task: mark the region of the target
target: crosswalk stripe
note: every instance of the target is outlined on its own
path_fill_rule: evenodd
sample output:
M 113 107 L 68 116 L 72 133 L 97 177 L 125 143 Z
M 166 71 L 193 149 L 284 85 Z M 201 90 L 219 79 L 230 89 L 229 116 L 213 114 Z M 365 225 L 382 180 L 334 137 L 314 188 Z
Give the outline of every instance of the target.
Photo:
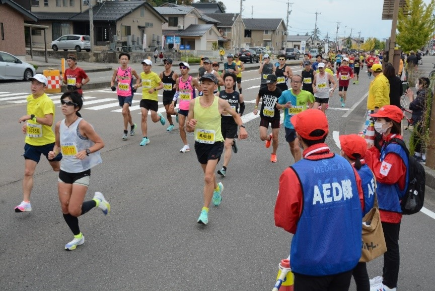
M 11 97 L 19 95 L 22 96 L 20 95 L 24 95 L 28 96 L 30 94 L 25 92 L 21 93 L 13 93 L 5 92 L 8 94 L 0 94 L 0 98 L 1 98 L 0 100 L 5 100 L 1 97 Z
M 95 106 L 87 108 L 84 109 L 93 110 L 99 110 L 113 107 L 117 107 L 119 106 L 119 102 L 115 102 L 117 103 L 111 103 L 103 105 Z M 133 104 L 138 103 L 140 102 L 136 100 L 132 100 Z
M 6 101 L 19 99 L 23 99 L 23 98 L 27 100 L 26 97 L 27 99 L 28 94 L 26 95 L 24 95 L 12 97 L 4 98 L 0 98 L 0 101 Z
M 140 106 L 139 105 L 135 105 L 130 107 L 130 111 L 133 111 L 140 110 Z M 111 112 L 120 112 L 118 113 L 122 112 L 122 108 L 114 110 L 111 110 Z M 164 103 L 162 102 L 158 102 L 158 105 L 160 106 Z M 162 110 L 165 111 L 165 108 L 164 107 L 160 107 L 164 109 Z M 136 100 L 133 100 L 133 102 L 134 104 Z M 157 111 L 160 112 L 162 111 Z
M 101 102 L 114 101 L 114 99 L 112 98 L 102 98 L 104 99 L 100 99 L 89 101 L 85 101 L 84 103 L 84 107 L 90 104 L 96 104 Z M 54 104 L 60 104 L 60 100 L 56 100 L 58 101 L 53 101 Z M 95 97 L 89 96 L 85 97 L 88 99 L 93 98 L 97 98 Z

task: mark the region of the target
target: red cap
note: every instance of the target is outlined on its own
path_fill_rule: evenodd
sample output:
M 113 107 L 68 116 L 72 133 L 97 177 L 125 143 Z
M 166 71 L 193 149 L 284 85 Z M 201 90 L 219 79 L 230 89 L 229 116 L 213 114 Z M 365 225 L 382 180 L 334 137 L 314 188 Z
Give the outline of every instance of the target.
M 328 129 L 328 121 L 325 114 L 321 111 L 317 109 L 308 109 L 301 112 L 291 117 L 291 122 L 294 127 L 296 132 L 303 138 L 307 140 L 317 140 L 321 139 L 327 135 L 329 130 Z M 316 130 L 323 130 L 324 132 L 323 134 L 314 136 L 309 134 Z
M 340 135 L 339 138 L 341 146 L 341 148 L 345 154 L 349 157 L 354 159 L 357 158 L 353 155 L 355 154 L 359 154 L 360 158 L 364 158 L 367 150 L 367 143 L 365 139 L 360 136 L 355 134 L 350 134 L 352 135 Z
M 403 113 L 400 108 L 394 105 L 386 105 L 381 108 L 375 113 L 370 115 L 371 117 L 382 118 L 389 118 L 396 122 L 400 123 L 403 118 Z

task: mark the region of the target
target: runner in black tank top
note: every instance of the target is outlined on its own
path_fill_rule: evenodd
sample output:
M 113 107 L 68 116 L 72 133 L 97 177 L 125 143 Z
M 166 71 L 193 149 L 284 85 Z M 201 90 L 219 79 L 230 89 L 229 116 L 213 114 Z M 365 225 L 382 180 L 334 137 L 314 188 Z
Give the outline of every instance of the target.
M 278 65 L 275 70 L 275 74 L 277 77 L 277 87 L 283 91 L 288 90 L 287 80 L 289 79 L 284 75 L 284 74 L 287 65 L 285 63 L 284 67 L 280 68 Z
M 170 110 L 170 106 L 176 91 L 175 86 L 178 75 L 172 71 L 172 59 L 163 59 L 165 67 L 165 71 L 160 74 L 160 78 L 163 84 L 163 104 L 165 108 L 167 117 L 169 124 L 167 131 L 173 131 L 174 126 L 172 119 L 172 115 L 176 113 Z

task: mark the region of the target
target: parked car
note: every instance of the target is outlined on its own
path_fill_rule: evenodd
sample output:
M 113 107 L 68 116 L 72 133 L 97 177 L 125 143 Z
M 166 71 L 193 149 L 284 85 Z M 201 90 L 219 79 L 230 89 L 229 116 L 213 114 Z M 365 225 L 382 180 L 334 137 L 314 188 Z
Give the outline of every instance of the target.
M 318 54 L 318 49 L 310 49 L 309 53 L 310 53 L 313 58 L 315 58 L 319 53 Z
M 251 49 L 240 49 L 239 54 L 239 60 L 244 62 L 244 63 L 248 62 L 252 63 L 254 62 L 258 63 L 259 61 L 259 55 L 255 50 Z
M 264 47 L 252 47 L 248 48 L 251 49 L 255 51 L 257 55 L 264 54 L 266 54 L 266 48 Z
M 85 50 L 89 52 L 91 48 L 90 41 L 90 36 L 88 35 L 64 35 L 55 40 L 51 42 L 51 47 L 54 51 L 58 51 L 59 49 L 63 49 L 64 51 L 71 50 L 75 50 L 78 52 L 82 51 L 80 50 Z
M 298 49 L 296 48 L 286 48 L 285 53 L 286 59 L 291 60 L 289 59 L 299 60 L 300 56 L 300 53 Z
M 0 51 L 0 80 L 23 80 L 27 81 L 35 75 L 35 68 L 30 64 L 22 61 L 15 56 L 6 52 Z

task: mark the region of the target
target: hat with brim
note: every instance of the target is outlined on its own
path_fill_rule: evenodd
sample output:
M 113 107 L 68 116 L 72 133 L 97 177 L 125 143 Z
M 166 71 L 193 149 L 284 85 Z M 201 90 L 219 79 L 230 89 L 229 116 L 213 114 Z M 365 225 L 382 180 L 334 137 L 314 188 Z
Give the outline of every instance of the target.
M 269 74 L 267 77 L 266 82 L 268 84 L 276 83 L 277 81 L 277 76 L 273 74 Z
M 180 68 L 182 66 L 184 66 L 190 69 L 190 65 L 186 62 L 180 62 L 179 64 Z
M 370 115 L 371 117 L 378 118 L 388 118 L 396 122 L 400 123 L 403 118 L 403 113 L 401 109 L 395 105 L 386 105 L 382 107 L 377 111 L 377 112 Z
M 164 64 L 166 62 L 172 64 L 173 62 L 173 60 L 169 58 L 164 58 L 166 59 L 163 59 Z
M 44 75 L 40 74 L 36 74 L 32 77 L 28 79 L 31 80 L 35 80 L 39 82 L 40 83 L 45 84 L 43 85 L 47 86 L 48 82 L 47 78 Z
M 366 140 L 362 137 L 356 134 L 351 134 L 349 135 L 340 135 L 339 138 L 341 149 L 346 155 L 347 156 L 353 159 L 357 159 L 359 154 L 359 158 L 364 158 L 367 150 L 367 144 Z
M 206 80 L 209 80 L 215 83 L 216 85 L 218 82 L 218 80 L 214 74 L 208 73 L 206 74 L 204 74 L 200 79 L 201 83 L 202 82 Z
M 382 65 L 380 64 L 374 64 L 371 69 L 372 69 L 373 72 L 378 72 L 376 73 L 381 72 L 382 72 Z
M 144 59 L 141 63 L 142 64 L 146 64 L 147 65 L 152 66 L 152 61 L 148 59 Z
M 292 116 L 290 120 L 294 127 L 296 132 L 303 138 L 307 140 L 319 140 L 323 138 L 327 135 L 329 130 L 328 123 L 325 113 L 317 109 L 308 109 L 297 114 Z

